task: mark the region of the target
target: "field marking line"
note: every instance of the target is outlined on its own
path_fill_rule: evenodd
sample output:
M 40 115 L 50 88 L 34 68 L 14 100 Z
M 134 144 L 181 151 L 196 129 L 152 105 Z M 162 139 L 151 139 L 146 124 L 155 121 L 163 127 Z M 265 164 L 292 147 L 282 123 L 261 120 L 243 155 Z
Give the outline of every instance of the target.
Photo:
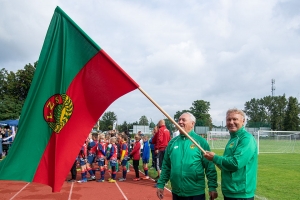
M 128 199 L 125 194 L 124 194 L 122 190 L 117 183 L 117 179 L 115 182 L 115 184 L 119 190 L 121 194 L 122 194 L 125 199 L 125 200 L 129 200 Z M 108 174 L 111 176 L 111 173 Z
M 31 182 L 28 183 L 22 188 L 11 198 L 9 199 L 11 200 L 15 198 L 18 194 L 22 192 L 22 190 L 24 190 L 30 183 Z
M 68 200 L 71 200 L 72 192 L 74 184 L 74 182 L 72 182 L 69 194 Z

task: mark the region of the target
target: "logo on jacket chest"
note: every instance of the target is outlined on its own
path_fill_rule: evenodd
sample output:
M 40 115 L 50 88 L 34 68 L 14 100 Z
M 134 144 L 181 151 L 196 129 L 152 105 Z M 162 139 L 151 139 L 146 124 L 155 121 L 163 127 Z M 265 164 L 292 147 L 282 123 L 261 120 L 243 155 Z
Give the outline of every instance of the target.
M 233 148 L 235 143 L 233 142 L 229 144 L 229 148 Z

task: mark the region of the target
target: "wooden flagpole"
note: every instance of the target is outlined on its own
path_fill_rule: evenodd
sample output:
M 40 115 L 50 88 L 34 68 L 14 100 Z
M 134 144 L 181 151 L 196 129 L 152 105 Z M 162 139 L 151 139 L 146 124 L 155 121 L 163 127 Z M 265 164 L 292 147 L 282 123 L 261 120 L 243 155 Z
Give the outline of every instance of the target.
M 169 120 L 173 123 L 180 132 L 184 133 L 184 135 L 190 139 L 205 155 L 206 151 L 187 133 L 186 132 L 186 131 L 182 129 L 183 128 L 179 126 L 174 120 L 174 119 L 169 116 L 155 101 L 140 87 L 138 89 L 155 105 Z

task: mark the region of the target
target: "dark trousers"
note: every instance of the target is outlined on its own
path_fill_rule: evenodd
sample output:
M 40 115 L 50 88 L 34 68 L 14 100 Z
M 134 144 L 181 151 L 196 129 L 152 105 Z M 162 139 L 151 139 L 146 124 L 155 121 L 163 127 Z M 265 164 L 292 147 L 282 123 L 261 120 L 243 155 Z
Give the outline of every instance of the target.
M 172 196 L 173 198 L 171 199 L 176 200 L 205 200 L 205 194 L 194 196 L 185 197 L 181 197 L 173 193 L 172 192 Z
M 73 164 L 71 169 L 70 172 L 71 170 L 71 175 L 72 179 L 76 180 L 77 170 L 76 169 L 76 165 L 77 161 L 75 160 L 74 164 Z
M 155 150 L 151 150 L 152 160 L 152 167 L 154 167 L 157 171 L 156 161 L 156 157 Z
M 254 200 L 254 197 L 250 198 L 229 198 L 224 196 L 224 200 Z
M 133 160 L 133 167 L 135 171 L 136 177 L 137 178 L 139 178 L 139 167 L 138 169 L 139 164 L 139 160 Z

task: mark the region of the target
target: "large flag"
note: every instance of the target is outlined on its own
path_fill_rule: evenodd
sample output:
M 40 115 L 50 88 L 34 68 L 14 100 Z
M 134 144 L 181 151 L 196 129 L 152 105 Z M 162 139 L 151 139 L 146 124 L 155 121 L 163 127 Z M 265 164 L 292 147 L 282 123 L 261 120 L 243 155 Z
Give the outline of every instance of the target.
M 54 192 L 59 192 L 80 149 L 95 123 L 111 103 L 123 95 L 139 87 L 137 83 L 133 80 L 95 43 L 57 6 L 46 35 L 29 93 L 22 109 L 18 132 L 8 155 L 0 164 L 0 180 L 17 180 L 41 183 L 51 186 Z

